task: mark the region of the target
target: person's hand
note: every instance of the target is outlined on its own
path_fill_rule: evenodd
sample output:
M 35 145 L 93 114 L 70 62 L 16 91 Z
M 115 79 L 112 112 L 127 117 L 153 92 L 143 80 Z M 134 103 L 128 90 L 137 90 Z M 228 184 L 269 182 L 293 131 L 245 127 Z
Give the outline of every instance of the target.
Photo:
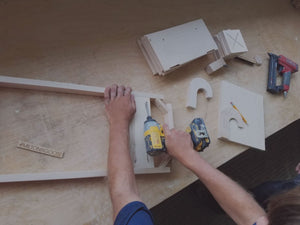
M 191 136 L 186 132 L 174 129 L 169 129 L 168 125 L 164 123 L 163 128 L 163 130 L 165 135 L 167 152 L 173 157 L 174 157 L 178 160 L 185 165 L 186 161 L 187 161 L 189 156 L 192 154 L 196 153 L 193 148 L 193 144 L 191 138 Z
M 296 169 L 295 169 L 298 174 L 300 174 L 300 161 L 296 167 Z
M 114 85 L 105 88 L 104 96 L 105 102 L 105 107 L 106 115 L 111 126 L 113 125 L 120 126 L 125 125 L 123 126 L 128 126 L 136 111 L 136 107 L 134 97 L 131 93 L 132 89 L 129 87 L 119 86 L 114 84 Z

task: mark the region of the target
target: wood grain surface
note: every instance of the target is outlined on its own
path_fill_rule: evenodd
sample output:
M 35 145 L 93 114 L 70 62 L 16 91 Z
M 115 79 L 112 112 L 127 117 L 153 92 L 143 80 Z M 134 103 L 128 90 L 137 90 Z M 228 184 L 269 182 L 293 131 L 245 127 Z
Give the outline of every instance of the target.
M 0 73 L 2 75 L 104 87 L 113 83 L 129 85 L 136 91 L 155 93 L 164 95 L 166 101 L 173 104 L 175 128 L 185 129 L 195 116 L 204 118 L 212 142 L 208 149 L 200 155 L 216 167 L 244 151 L 246 147 L 217 140 L 217 124 L 220 81 L 225 80 L 264 96 L 265 126 L 265 134 L 268 136 L 299 117 L 299 107 L 300 81 L 299 74 L 292 75 L 290 91 L 287 99 L 267 93 L 266 89 L 268 62 L 267 52 L 282 54 L 296 62 L 300 63 L 300 19 L 300 12 L 291 6 L 290 2 L 283 0 L 247 1 L 187 0 L 145 1 L 131 0 L 127 1 L 65 0 L 42 1 L 36 0 L 21 1 L 1 0 L 0 5 Z M 50 93 L 35 91 L 0 88 L 0 172 L 8 173 L 62 170 L 64 171 L 87 170 L 105 167 L 108 145 L 108 124 L 105 118 L 103 100 L 97 97 Z M 112 211 L 106 178 L 20 183 L 4 184 L 0 186 L 0 220 L 2 224 L 45 225 L 63 224 L 86 225 L 103 225 L 112 224 Z M 143 35 L 194 20 L 203 18 L 212 35 L 224 29 L 240 29 L 249 50 L 261 56 L 263 60 L 262 67 L 250 66 L 235 60 L 228 61 L 228 66 L 209 76 L 205 73 L 204 68 L 210 61 L 209 57 L 202 57 L 163 77 L 154 77 L 136 42 Z M 142 198 L 148 206 L 152 207 L 197 179 L 195 176 L 173 159 L 172 174 L 156 175 L 137 175 L 138 187 Z M 210 82 L 215 96 L 208 102 L 204 95 L 198 95 L 197 110 L 190 110 L 185 107 L 186 92 L 191 79 L 200 77 Z M 22 140 L 43 146 L 64 151 L 66 163 L 62 164 L 60 160 L 16 149 L 17 140 Z M 163 121 L 159 114 L 152 111 L 158 120 Z

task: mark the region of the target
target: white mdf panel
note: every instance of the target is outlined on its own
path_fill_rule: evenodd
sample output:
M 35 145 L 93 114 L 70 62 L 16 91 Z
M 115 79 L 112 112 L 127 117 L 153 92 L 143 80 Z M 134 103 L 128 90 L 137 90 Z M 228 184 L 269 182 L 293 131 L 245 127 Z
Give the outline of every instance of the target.
M 162 66 L 164 71 L 167 71 L 174 66 L 181 65 L 207 54 L 209 51 L 218 49 L 216 44 L 213 39 L 202 18 L 197 20 L 180 25 L 160 31 L 146 35 L 145 35 L 150 43 L 152 48 L 160 62 Z
M 232 120 L 230 121 L 230 125 L 229 134 L 225 138 L 219 133 L 218 138 L 224 138 L 230 141 L 241 144 L 261 150 L 265 150 L 265 142 L 264 119 L 263 96 L 260 95 L 225 81 L 221 81 L 221 89 L 219 115 L 219 132 L 220 132 L 221 116 L 221 112 L 227 108 L 231 106 L 230 102 L 233 102 L 234 104 L 246 119 L 248 124 L 249 125 L 245 124 L 244 128 L 238 128 L 236 121 Z

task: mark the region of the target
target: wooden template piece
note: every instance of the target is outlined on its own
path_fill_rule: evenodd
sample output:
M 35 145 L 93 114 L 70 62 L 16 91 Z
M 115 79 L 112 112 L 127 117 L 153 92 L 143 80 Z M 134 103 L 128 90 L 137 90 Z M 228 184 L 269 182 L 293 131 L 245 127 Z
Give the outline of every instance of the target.
M 68 83 L 49 81 L 33 79 L 4 76 L 0 76 L 0 87 L 4 87 L 17 88 L 35 90 L 48 91 L 52 92 L 67 93 L 84 95 L 97 96 L 103 96 L 105 88 L 92 86 L 83 85 Z M 158 98 L 163 100 L 163 96 L 149 93 L 137 92 L 134 91 L 133 94 L 137 97 L 139 96 L 144 97 L 148 97 L 152 99 Z
M 260 95 L 249 91 L 245 89 L 222 80 L 221 85 L 220 97 L 219 116 L 219 127 L 218 131 L 219 133 L 218 138 L 225 138 L 233 142 L 242 144 L 244 145 L 262 150 L 265 150 L 265 143 L 264 120 L 263 97 Z M 230 102 L 233 102 L 234 104 L 246 119 L 248 123 L 242 130 L 237 126 L 235 122 L 230 122 L 230 137 L 228 138 L 224 137 L 220 131 L 220 126 L 221 122 L 224 117 L 222 117 L 222 112 L 231 106 Z
M 247 53 L 244 53 L 240 55 L 239 54 L 236 58 L 240 59 L 247 62 L 251 64 L 256 64 L 254 65 L 260 66 L 262 63 L 262 57 L 258 55 L 254 55 L 254 54 L 250 52 L 245 52 Z
M 202 56 L 213 50 L 217 50 L 217 46 L 212 37 L 203 20 L 199 19 L 197 20 L 180 25 L 160 31 L 143 36 L 146 37 L 151 45 L 152 49 L 160 63 L 164 72 L 168 71 L 173 68 L 186 63 Z
M 223 58 L 220 58 L 215 61 L 209 64 L 206 68 L 207 69 L 205 69 L 208 74 L 210 74 L 218 70 L 224 66 L 226 65 L 226 63 Z
M 153 158 L 147 155 L 143 135 L 143 127 L 146 116 L 145 104 L 147 101 L 150 107 L 150 99 L 157 99 L 161 100 L 164 96 L 139 92 L 134 92 L 136 103 L 136 114 L 130 126 L 130 132 L 134 135 L 130 135 L 130 142 L 131 154 L 134 165 L 134 170 L 136 174 L 159 173 L 169 173 L 171 168 L 163 166 L 154 167 Z M 81 94 L 86 95 L 103 96 L 104 88 L 100 88 L 91 86 L 79 85 L 66 83 L 38 80 L 0 76 L 0 87 L 20 88 L 67 93 Z M 89 171 L 53 172 L 45 173 L 11 174 L 4 174 L 0 175 L 0 182 L 10 182 L 24 181 L 45 180 L 68 179 L 78 178 L 99 177 L 108 175 L 106 170 L 87 170 Z M 171 128 L 174 126 L 173 118 L 171 110 L 172 110 L 171 104 L 166 104 L 165 108 L 166 112 L 165 117 L 169 120 L 165 120 Z
M 240 114 L 231 106 L 227 107 L 229 108 L 224 109 L 221 113 L 221 118 L 219 121 L 219 138 L 221 139 L 230 140 L 230 121 L 234 120 L 237 122 L 237 126 L 241 129 L 245 127 L 245 124 Z
M 54 157 L 61 158 L 63 158 L 64 154 L 64 152 L 59 152 L 52 149 L 47 148 L 36 145 L 22 141 L 19 141 L 17 148 L 23 149 L 39 153 L 47 155 Z
M 213 94 L 212 89 L 209 83 L 205 80 L 201 78 L 194 78 L 190 83 L 187 94 L 187 100 L 186 107 L 194 108 L 195 109 L 197 105 L 197 95 L 199 90 L 202 89 L 205 91 L 206 97 L 208 99 L 213 97 Z

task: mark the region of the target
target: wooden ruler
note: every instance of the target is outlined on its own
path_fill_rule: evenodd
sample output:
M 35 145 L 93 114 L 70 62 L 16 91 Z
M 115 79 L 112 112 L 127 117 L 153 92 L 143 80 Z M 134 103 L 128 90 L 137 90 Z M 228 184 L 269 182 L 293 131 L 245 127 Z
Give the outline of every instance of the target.
M 64 152 L 59 152 L 52 149 L 47 148 L 39 146 L 29 143 L 21 141 L 20 140 L 16 148 L 19 148 L 35 152 L 48 155 L 53 157 L 62 158 L 63 158 L 64 154 Z

